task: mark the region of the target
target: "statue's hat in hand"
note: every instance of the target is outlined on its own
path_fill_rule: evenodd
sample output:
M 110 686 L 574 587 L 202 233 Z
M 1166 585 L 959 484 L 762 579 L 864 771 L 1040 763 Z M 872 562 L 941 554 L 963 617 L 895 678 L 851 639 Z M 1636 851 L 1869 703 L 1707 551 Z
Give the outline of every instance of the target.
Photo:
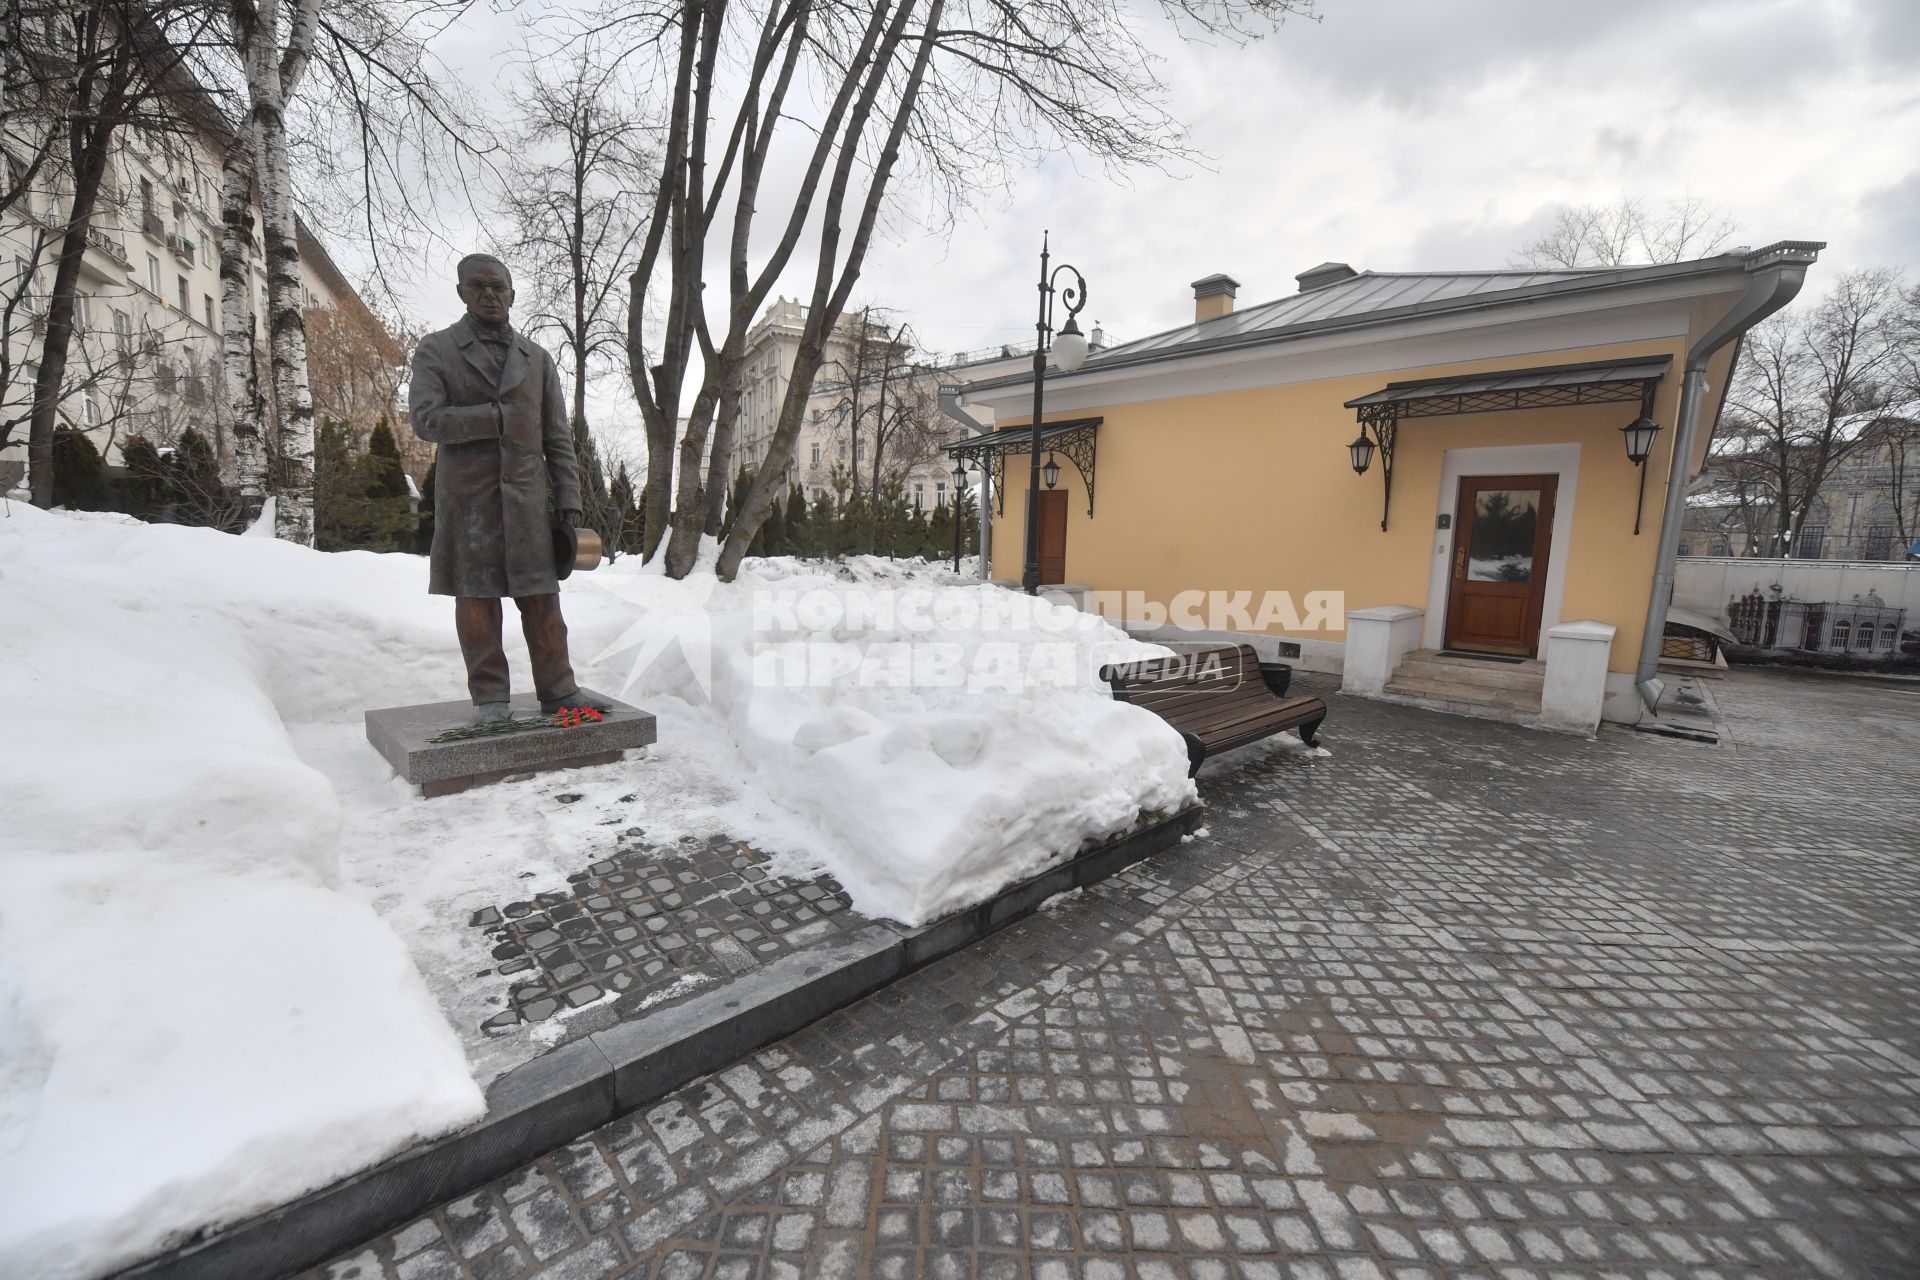
M 556 576 L 564 581 L 575 569 L 589 571 L 597 567 L 602 560 L 604 547 L 598 532 L 591 528 L 571 528 L 564 525 L 555 525 L 552 532 L 552 538 Z

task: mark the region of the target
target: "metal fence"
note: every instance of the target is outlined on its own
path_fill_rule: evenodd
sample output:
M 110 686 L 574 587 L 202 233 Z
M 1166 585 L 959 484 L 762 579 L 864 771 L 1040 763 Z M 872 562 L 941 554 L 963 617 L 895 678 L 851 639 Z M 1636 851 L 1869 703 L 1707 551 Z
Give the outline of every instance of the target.
M 1768 597 L 1755 593 L 1730 600 L 1728 607 L 1729 629 L 1743 644 L 1770 650 L 1794 650 L 1860 656 L 1890 656 L 1898 651 L 1905 610 L 1878 604 L 1803 601 Z

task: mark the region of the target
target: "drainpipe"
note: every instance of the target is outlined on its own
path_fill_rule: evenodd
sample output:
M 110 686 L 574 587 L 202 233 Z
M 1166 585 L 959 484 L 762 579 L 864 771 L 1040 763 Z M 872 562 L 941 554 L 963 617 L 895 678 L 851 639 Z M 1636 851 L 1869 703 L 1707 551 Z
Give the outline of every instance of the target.
M 980 553 L 978 557 L 977 576 L 984 581 L 990 579 L 991 544 L 991 523 L 989 504 L 992 472 L 990 467 L 983 467 L 980 499 L 978 503 L 979 537 L 978 542 Z M 961 385 L 941 384 L 938 389 L 937 403 L 941 411 L 948 417 L 977 435 L 987 434 L 988 429 L 960 410 Z M 957 491 L 953 500 L 957 503 L 958 497 Z
M 1726 316 L 1690 348 L 1686 358 L 1681 401 L 1667 487 L 1655 571 L 1635 679 L 1638 692 L 1648 711 L 1656 711 L 1665 686 L 1656 673 L 1674 584 L 1674 574 L 1689 477 L 1688 469 L 1697 436 L 1708 360 L 1722 345 L 1740 338 L 1754 326 L 1792 301 L 1825 242 L 1781 241 L 1743 255 L 1742 264 L 1749 275 L 1746 291 Z

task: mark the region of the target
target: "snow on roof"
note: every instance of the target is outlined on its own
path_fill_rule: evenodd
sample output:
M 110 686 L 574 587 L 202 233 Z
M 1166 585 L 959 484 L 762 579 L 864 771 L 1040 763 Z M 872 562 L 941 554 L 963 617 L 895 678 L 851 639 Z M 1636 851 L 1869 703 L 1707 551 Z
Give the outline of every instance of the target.
M 1852 440 L 1877 423 L 1890 420 L 1920 423 L 1920 398 L 1914 398 L 1847 415 L 1835 420 L 1835 439 Z

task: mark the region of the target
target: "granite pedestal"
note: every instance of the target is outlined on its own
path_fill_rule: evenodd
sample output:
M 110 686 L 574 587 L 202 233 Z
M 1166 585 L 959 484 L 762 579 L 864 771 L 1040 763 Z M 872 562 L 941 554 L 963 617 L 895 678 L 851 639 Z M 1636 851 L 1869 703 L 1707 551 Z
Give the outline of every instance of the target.
M 403 779 L 420 786 L 427 797 L 440 796 L 516 776 L 615 762 L 624 750 L 651 745 L 657 738 L 655 719 L 650 713 L 582 688 L 579 699 L 605 708 L 602 720 L 568 728 L 557 727 L 487 735 L 440 743 L 431 740 L 446 730 L 473 723 L 474 707 L 470 701 L 451 701 L 366 711 L 366 736 Z M 538 698 L 527 692 L 510 700 L 514 719 L 540 716 Z

